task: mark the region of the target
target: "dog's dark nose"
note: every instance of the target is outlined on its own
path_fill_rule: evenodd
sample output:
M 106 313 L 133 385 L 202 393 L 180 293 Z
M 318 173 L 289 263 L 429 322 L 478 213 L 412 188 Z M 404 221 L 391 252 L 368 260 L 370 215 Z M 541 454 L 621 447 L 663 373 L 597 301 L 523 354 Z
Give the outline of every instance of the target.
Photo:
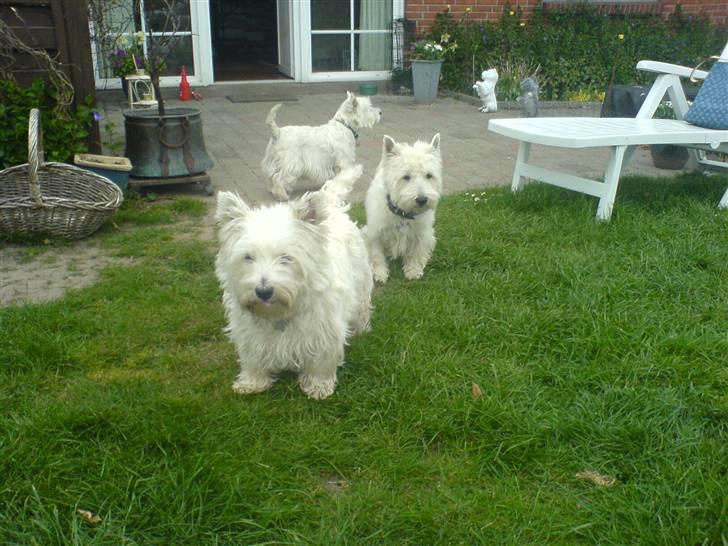
M 422 207 L 428 202 L 428 198 L 426 196 L 422 195 L 419 195 L 415 200 L 418 205 L 418 206 Z
M 255 288 L 255 293 L 258 298 L 264 301 L 268 300 L 272 297 L 274 290 L 272 287 L 266 286 L 259 286 Z

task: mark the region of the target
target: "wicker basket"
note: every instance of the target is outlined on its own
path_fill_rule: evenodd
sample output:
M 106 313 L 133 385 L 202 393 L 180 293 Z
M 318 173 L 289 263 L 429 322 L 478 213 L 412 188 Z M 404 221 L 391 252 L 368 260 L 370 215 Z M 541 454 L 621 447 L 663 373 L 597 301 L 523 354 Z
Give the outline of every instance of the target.
M 0 233 L 46 233 L 51 236 L 73 239 L 80 239 L 93 233 L 116 211 L 123 201 L 123 195 L 119 187 L 108 179 L 85 169 L 62 163 L 44 162 L 39 109 L 32 109 L 30 113 L 28 141 L 29 163 L 0 171 Z

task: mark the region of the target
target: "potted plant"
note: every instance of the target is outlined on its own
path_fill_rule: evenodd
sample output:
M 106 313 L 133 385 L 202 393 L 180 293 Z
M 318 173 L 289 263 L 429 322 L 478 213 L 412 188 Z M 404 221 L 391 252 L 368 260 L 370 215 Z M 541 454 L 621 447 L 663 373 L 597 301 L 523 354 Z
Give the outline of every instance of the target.
M 144 72 L 145 61 L 143 48 L 144 40 L 144 35 L 141 31 L 131 34 L 124 34 L 120 35 L 116 38 L 113 50 L 109 54 L 109 66 L 113 74 L 121 79 L 122 89 L 127 96 L 126 77 L 131 74 L 140 74 Z
M 196 108 L 184 107 L 167 108 L 160 88 L 160 77 L 165 69 L 167 60 L 178 39 L 178 34 L 185 11 L 189 9 L 189 4 L 179 0 L 157 0 L 143 5 L 137 0 L 128 3 L 106 0 L 89 0 L 89 8 L 92 25 L 99 40 L 116 46 L 120 43 L 128 45 L 118 57 L 119 70 L 128 70 L 132 64 L 138 69 L 140 63 L 149 75 L 157 102 L 157 108 L 124 111 L 126 144 L 125 155 L 132 163 L 131 177 L 140 178 L 175 178 L 202 174 L 213 165 L 205 149 L 200 111 Z M 112 23 L 121 20 L 136 27 L 120 29 Z M 121 17 L 119 11 L 124 8 L 134 10 Z M 114 70 L 114 58 L 112 53 L 110 67 Z M 142 55 L 140 60 L 138 43 L 142 46 Z M 145 34 L 136 28 L 145 28 Z M 108 36 L 115 36 L 112 41 Z
M 688 151 L 684 146 L 669 144 L 652 144 L 650 147 L 650 153 L 655 167 L 663 169 L 678 170 L 684 168 L 689 158 Z M 676 119 L 672 105 L 670 101 L 665 101 L 659 105 L 653 117 L 661 119 Z
M 444 59 L 448 52 L 453 51 L 457 48 L 457 44 L 449 42 L 450 36 L 446 33 L 441 36 L 440 41 L 428 40 L 420 40 L 415 42 L 409 54 L 411 62 L 414 98 L 417 102 L 427 104 L 432 103 L 437 96 L 442 64 Z

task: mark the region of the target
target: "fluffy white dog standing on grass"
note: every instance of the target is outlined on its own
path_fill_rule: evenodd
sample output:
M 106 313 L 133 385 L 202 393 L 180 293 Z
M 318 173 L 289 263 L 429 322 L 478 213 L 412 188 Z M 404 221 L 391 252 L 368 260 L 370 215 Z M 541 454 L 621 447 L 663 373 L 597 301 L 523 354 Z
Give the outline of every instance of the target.
M 224 292 L 223 299 L 228 321 L 228 333 L 237 350 L 241 370 L 232 388 L 242 394 L 266 391 L 275 382 L 275 373 L 285 370 L 297 371 L 300 388 L 308 396 L 315 399 L 324 399 L 334 393 L 337 367 L 343 364 L 345 344 L 350 336 L 368 329 L 371 306 L 372 277 L 365 245 L 359 229 L 349 218 L 340 202 L 361 175 L 361 165 L 343 171 L 320 190 L 289 202 L 252 209 L 236 194 L 224 191 L 218 194 L 217 213 L 220 247 L 216 260 L 216 272 Z
M 291 126 L 279 127 L 276 123 L 276 114 L 281 105 L 277 104 L 269 112 L 266 121 L 270 129 L 271 134 L 262 163 L 262 170 L 268 179 L 269 191 L 280 200 L 287 200 L 295 182 L 300 179 L 307 179 L 315 184 L 320 185 L 333 178 L 340 170 L 354 166 L 356 158 L 356 143 L 360 128 L 372 128 L 381 118 L 381 110 L 372 105 L 369 97 L 358 97 L 347 91 L 347 98 L 340 106 L 332 119 L 320 126 Z
M 404 276 L 408 279 L 417 279 L 421 277 L 435 247 L 434 225 L 435 211 L 442 189 L 442 170 L 440 148 L 440 136 L 438 132 L 429 143 L 418 141 L 413 144 L 398 143 L 388 136 L 384 136 L 382 157 L 374 178 L 367 193 L 365 203 L 367 223 L 362 232 L 367 245 L 374 279 L 381 283 L 387 282 L 389 274 L 387 257 L 402 258 Z

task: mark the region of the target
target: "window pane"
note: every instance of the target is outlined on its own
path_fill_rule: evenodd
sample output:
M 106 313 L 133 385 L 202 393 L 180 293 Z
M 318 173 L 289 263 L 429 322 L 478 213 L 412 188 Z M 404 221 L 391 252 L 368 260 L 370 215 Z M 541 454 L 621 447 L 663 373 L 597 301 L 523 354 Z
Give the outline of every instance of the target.
M 97 63 L 98 76 L 102 78 L 114 77 L 110 60 L 112 53 L 119 49 L 126 49 L 138 41 L 134 35 L 138 28 L 135 19 L 134 0 L 119 0 L 112 3 L 99 2 L 93 6 L 101 8 L 90 14 L 92 25 L 92 46 L 95 50 Z
M 312 35 L 312 69 L 314 72 L 345 71 L 351 71 L 350 60 L 350 35 Z
M 392 62 L 391 33 L 381 34 L 364 34 L 355 36 L 355 56 L 356 70 L 391 70 Z
M 101 78 L 113 78 L 114 75 L 110 67 L 110 54 L 120 48 L 126 49 L 137 40 L 142 40 L 145 44 L 142 49 L 151 54 L 151 44 L 155 44 L 153 48 L 166 58 L 163 76 L 174 76 L 179 74 L 182 65 L 185 65 L 188 75 L 194 75 L 192 47 L 192 39 L 189 34 L 190 24 L 189 0 L 175 0 L 174 4 L 179 8 L 176 32 L 172 23 L 166 23 L 167 13 L 164 0 L 146 0 L 144 6 L 147 19 L 147 29 L 152 28 L 158 32 L 162 31 L 184 33 L 182 36 L 167 36 L 155 34 L 151 42 L 148 35 L 134 34 L 141 30 L 140 21 L 136 18 L 139 14 L 134 12 L 135 0 L 119 0 L 115 2 L 100 2 L 103 11 L 98 15 L 104 23 L 99 23 L 94 35 L 94 46 L 97 52 L 97 68 Z
M 392 0 L 355 0 L 354 4 L 355 16 L 355 29 L 360 30 L 390 30 L 392 26 Z
M 311 20 L 312 30 L 348 30 L 351 28 L 350 15 L 350 4 L 349 0 L 311 0 Z
M 189 35 L 185 36 L 176 36 L 168 43 L 169 52 L 166 58 L 166 67 L 161 76 L 176 76 L 180 74 L 182 65 L 185 65 L 188 76 L 194 75 L 194 69 L 192 43 L 192 37 Z
M 191 31 L 191 21 L 189 0 L 144 0 L 144 8 L 146 19 L 147 31 L 150 29 L 155 32 L 187 32 Z M 175 8 L 172 12 L 170 8 Z

